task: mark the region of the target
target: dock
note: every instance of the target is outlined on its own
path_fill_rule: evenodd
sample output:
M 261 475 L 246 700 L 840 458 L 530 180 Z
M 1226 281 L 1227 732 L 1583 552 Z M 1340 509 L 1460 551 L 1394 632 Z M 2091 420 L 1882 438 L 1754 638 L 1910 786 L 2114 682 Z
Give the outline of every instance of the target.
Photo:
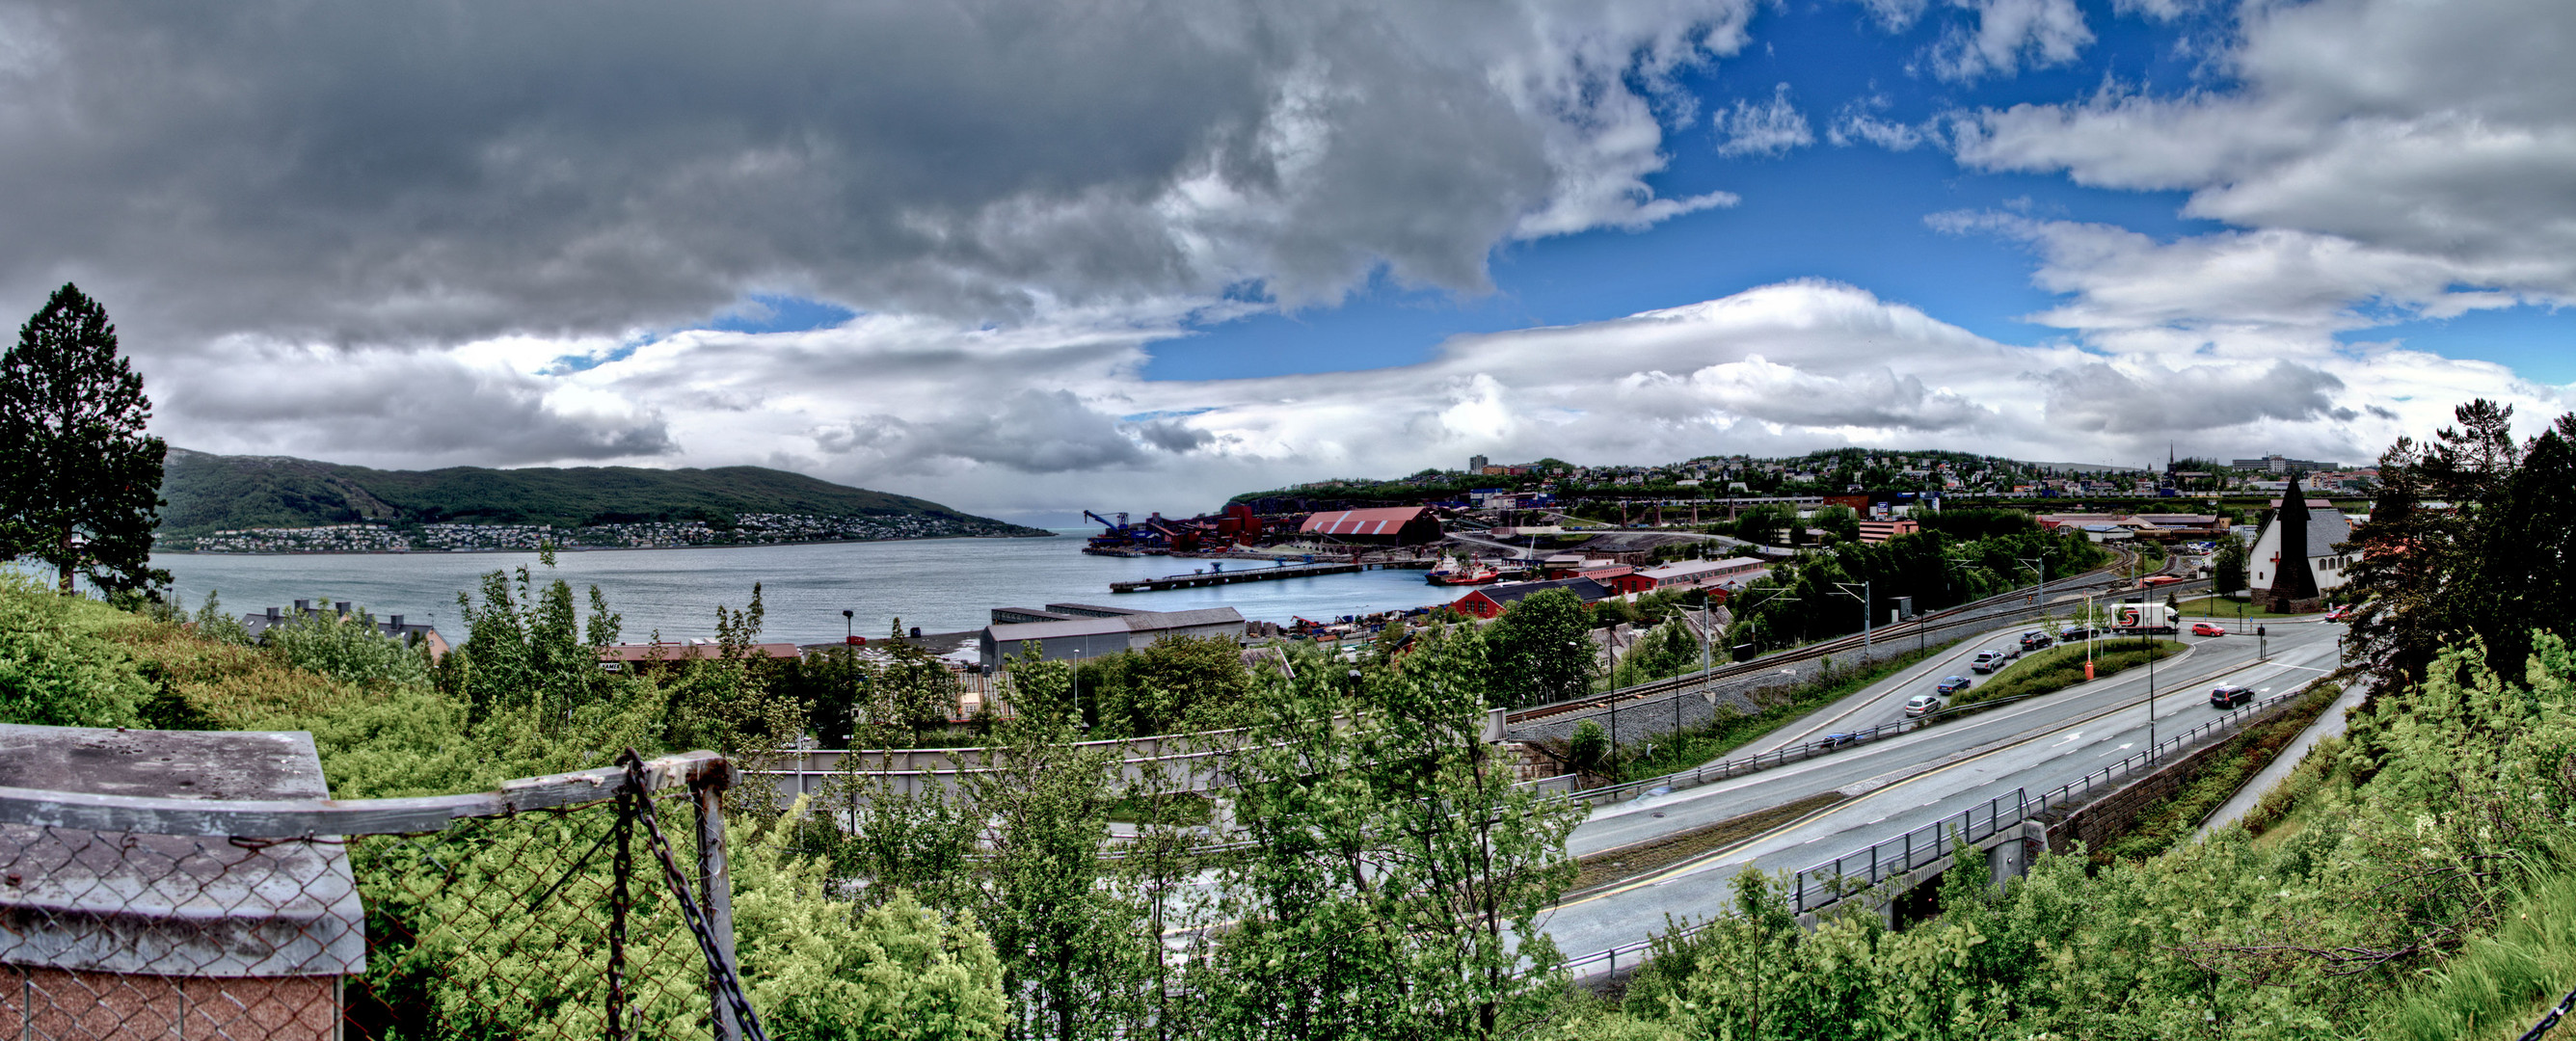
M 1125 593 L 1196 588 L 1241 583 L 1348 573 L 1391 568 L 1428 568 L 1433 561 L 1400 560 L 1396 561 L 1336 562 L 1248 568 L 1240 570 L 1216 570 L 1148 579 L 1111 582 L 1112 593 Z

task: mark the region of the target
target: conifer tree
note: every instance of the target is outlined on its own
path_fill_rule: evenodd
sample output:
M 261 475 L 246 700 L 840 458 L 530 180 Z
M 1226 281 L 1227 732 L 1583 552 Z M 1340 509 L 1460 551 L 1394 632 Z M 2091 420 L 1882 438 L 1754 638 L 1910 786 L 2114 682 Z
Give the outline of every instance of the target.
M 0 551 L 0 555 L 35 557 L 58 572 L 60 591 L 70 593 L 77 573 L 110 592 L 135 590 L 168 583 L 169 573 L 148 567 L 148 559 L 160 508 L 165 442 L 144 432 L 152 411 L 140 377 L 120 354 L 115 328 L 101 305 L 67 282 L 22 326 L 17 344 L 0 357 Z

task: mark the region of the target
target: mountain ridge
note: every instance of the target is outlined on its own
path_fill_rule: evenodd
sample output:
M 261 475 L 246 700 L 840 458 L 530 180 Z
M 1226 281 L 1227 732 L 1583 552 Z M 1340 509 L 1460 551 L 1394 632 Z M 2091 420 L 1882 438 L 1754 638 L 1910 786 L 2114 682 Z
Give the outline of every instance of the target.
M 165 464 L 160 535 L 182 537 L 260 528 L 303 528 L 367 522 L 405 528 L 429 524 L 525 525 L 576 528 L 614 524 L 701 524 L 730 529 L 743 514 L 919 520 L 959 534 L 1026 535 L 1040 530 L 964 513 L 928 500 L 842 485 L 786 471 L 754 466 L 669 469 L 626 467 L 519 468 L 451 467 L 424 471 L 386 470 L 287 456 L 227 456 L 172 447 Z

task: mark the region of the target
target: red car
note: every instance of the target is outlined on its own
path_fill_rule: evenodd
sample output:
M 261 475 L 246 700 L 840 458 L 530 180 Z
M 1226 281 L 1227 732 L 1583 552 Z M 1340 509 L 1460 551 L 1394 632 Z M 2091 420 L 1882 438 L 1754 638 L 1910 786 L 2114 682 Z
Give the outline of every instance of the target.
M 2191 628 L 2192 635 L 2206 637 L 2224 636 L 2228 632 L 2222 626 L 2208 622 L 2194 622 Z

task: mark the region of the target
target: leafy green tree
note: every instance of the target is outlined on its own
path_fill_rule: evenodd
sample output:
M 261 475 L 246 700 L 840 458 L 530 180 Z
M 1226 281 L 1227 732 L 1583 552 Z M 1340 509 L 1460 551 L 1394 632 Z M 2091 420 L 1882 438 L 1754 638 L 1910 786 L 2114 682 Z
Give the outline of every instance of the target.
M 1677 675 L 1698 669 L 1701 661 L 1701 645 L 1695 630 L 1683 619 L 1675 617 L 1648 631 L 1622 656 L 1614 672 L 1613 687 L 1625 687 Z
M 1016 997 L 1011 1036 L 1059 1041 L 1118 1036 L 1137 1007 L 1137 982 L 1150 974 L 1157 938 L 1143 936 L 1137 907 L 1111 884 L 1100 851 L 1108 833 L 1107 814 L 1116 797 L 1109 777 L 1118 755 L 1079 747 L 1079 717 L 1071 690 L 1071 671 L 1064 663 L 1039 661 L 1033 652 L 1014 658 L 1007 673 L 1015 715 L 995 727 L 990 763 L 966 782 L 975 813 L 986 823 L 984 864 L 975 898 L 1004 968 L 1007 990 Z
M 954 672 L 932 652 L 905 640 L 901 618 L 895 618 L 885 646 L 887 661 L 872 672 L 865 708 L 870 721 L 878 726 L 905 730 L 916 744 L 925 728 L 946 724 L 959 708 L 959 691 Z
M 1200 991 L 1207 1028 L 1216 1036 L 1256 1038 L 1488 1038 L 1526 1033 L 1554 1001 L 1557 953 L 1536 922 L 1573 877 L 1563 842 L 1582 815 L 1578 805 L 1515 787 L 1512 766 L 1480 738 L 1490 696 L 1487 638 L 1472 628 L 1426 634 L 1399 669 L 1367 674 L 1356 692 L 1348 691 L 1329 663 L 1311 653 L 1294 672 L 1265 682 L 1261 720 L 1229 762 L 1244 839 L 1252 844 L 1221 867 L 1221 909 L 1233 925 L 1207 954 Z
M 1569 749 L 1573 765 L 1581 772 L 1597 772 L 1607 763 L 1611 752 L 1609 736 L 1600 723 L 1591 719 L 1585 719 L 1578 724 L 1569 741 Z
M 482 578 L 480 608 L 463 592 L 457 596 L 468 639 L 446 658 L 437 680 L 442 691 L 468 704 L 477 718 L 502 709 L 535 713 L 539 719 L 558 719 L 576 708 L 605 701 L 621 678 L 599 668 L 598 649 L 617 642 L 622 624 L 595 585 L 589 590 L 591 612 L 585 627 L 568 584 L 559 578 L 541 584 L 528 567 L 520 566 L 514 574 L 493 571 Z M 555 559 L 550 549 L 540 553 L 540 566 L 551 570 Z
M 1588 693 L 1598 669 L 1584 603 L 1568 589 L 1546 589 L 1522 599 L 1511 606 L 1493 626 L 1489 660 L 1495 679 L 1496 704 L 1517 707 L 1568 699 Z
M 76 574 L 113 593 L 166 585 L 170 574 L 147 564 L 159 513 L 165 442 L 144 432 L 152 411 L 140 377 L 120 354 L 116 332 L 104 308 L 67 282 L 21 327 L 17 344 L 0 357 L 0 557 L 31 555 L 57 571 L 60 592 L 72 593 Z
M 2220 538 L 2212 560 L 2213 588 L 2220 593 L 2229 593 L 2245 588 L 2247 582 L 2249 551 L 2243 540 L 2231 533 Z

